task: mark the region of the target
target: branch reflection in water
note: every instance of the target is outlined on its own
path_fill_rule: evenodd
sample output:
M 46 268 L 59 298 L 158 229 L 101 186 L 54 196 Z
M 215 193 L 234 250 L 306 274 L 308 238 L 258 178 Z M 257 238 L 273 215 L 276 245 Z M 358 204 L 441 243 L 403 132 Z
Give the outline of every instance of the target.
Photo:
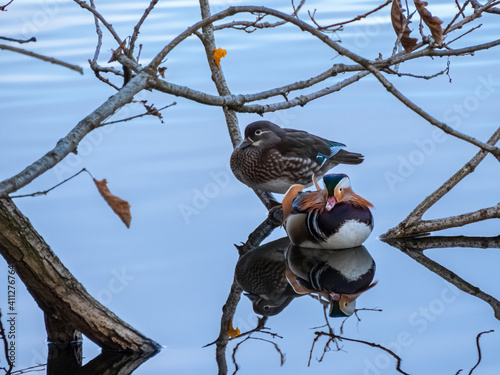
M 375 261 L 364 246 L 340 250 L 313 249 L 292 245 L 287 236 L 260 246 L 241 255 L 236 265 L 234 280 L 251 302 L 255 313 L 262 316 L 258 321 L 257 327 L 232 338 L 241 340 L 235 347 L 232 356 L 236 371 L 240 368 L 236 362 L 236 353 L 242 344 L 250 339 L 262 340 L 273 344 L 280 356 L 282 366 L 284 362 L 284 355 L 276 342 L 252 335 L 258 333 L 264 334 L 273 339 L 282 337 L 265 327 L 268 318 L 281 313 L 295 298 L 307 295 L 311 296 L 325 310 L 326 325 L 330 330 L 321 334 L 331 335 L 328 343 L 342 338 L 334 335 L 327 318 L 348 317 L 356 313 L 356 299 L 377 284 L 373 281 L 375 274 Z M 227 364 L 219 362 L 219 373 L 227 372 Z M 314 344 L 320 336 L 317 332 Z
M 495 317 L 500 320 L 500 301 L 463 279 L 453 272 L 424 255 L 424 250 L 443 248 L 480 248 L 484 249 L 489 248 L 500 248 L 500 236 L 492 237 L 443 236 L 428 236 L 417 238 L 412 237 L 396 239 L 383 239 L 383 241 L 398 249 L 422 265 L 462 291 L 480 299 L 486 302 L 493 308 Z
M 253 246 L 245 251 L 240 251 L 241 255 L 235 268 L 234 283 L 252 303 L 254 312 L 260 316 L 255 328 L 226 340 L 238 340 L 233 350 L 232 357 L 236 371 L 240 370 L 236 360 L 237 350 L 244 350 L 246 341 L 259 340 L 272 344 L 279 355 L 282 366 L 286 357 L 280 348 L 279 341 L 282 337 L 265 326 L 269 319 L 279 314 L 291 304 L 295 298 L 309 295 L 323 307 L 325 319 L 325 324 L 321 327 L 316 327 L 309 357 L 309 365 L 316 347 L 322 337 L 327 338 L 318 361 L 322 361 L 327 352 L 342 350 L 344 344 L 348 342 L 361 344 L 381 350 L 393 358 L 396 372 L 407 374 L 402 368 L 402 357 L 387 347 L 378 343 L 344 336 L 344 324 L 339 325 L 339 332 L 335 332 L 332 318 L 341 317 L 346 319 L 353 315 L 359 320 L 358 311 L 383 311 L 375 308 L 356 308 L 356 300 L 378 283 L 374 280 L 376 267 L 374 259 L 364 246 L 340 250 L 331 250 L 304 248 L 290 244 L 289 238 L 285 237 L 257 247 Z M 438 263 L 425 256 L 422 251 L 435 248 L 500 248 L 500 237 L 463 237 L 426 236 L 427 237 L 384 240 L 461 290 L 485 301 L 493 308 L 496 318 L 500 317 L 500 302 Z M 227 373 L 227 364 L 220 354 L 226 348 L 218 345 L 218 357 L 219 373 Z M 259 231 L 256 231 L 249 237 L 250 241 Z

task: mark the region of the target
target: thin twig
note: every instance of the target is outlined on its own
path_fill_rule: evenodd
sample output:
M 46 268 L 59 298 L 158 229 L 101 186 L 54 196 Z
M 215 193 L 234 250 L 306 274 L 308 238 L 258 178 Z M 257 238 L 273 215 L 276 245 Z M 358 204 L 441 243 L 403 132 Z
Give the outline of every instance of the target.
M 402 77 L 405 76 L 415 78 L 429 80 L 435 78 L 444 74 L 448 74 L 449 72 L 449 64 L 446 68 L 441 71 L 431 75 L 418 75 L 410 73 L 402 73 L 395 71 L 388 67 L 385 71 L 390 74 L 394 74 L 398 76 L 398 77 Z
M 152 115 L 149 111 L 144 112 L 144 113 L 126 118 L 118 120 L 111 121 L 102 123 L 101 126 L 109 125 L 118 123 L 122 122 L 126 122 L 131 120 L 149 115 Z M 159 112 L 172 106 L 174 106 L 178 103 L 174 102 L 170 104 L 156 110 Z
M 72 179 L 74 178 L 83 172 L 87 172 L 92 178 L 92 175 L 85 169 L 87 168 L 83 168 L 80 171 L 68 178 L 59 183 L 52 187 L 46 190 L 33 193 L 29 194 L 15 195 L 9 197 L 12 198 L 19 198 L 30 197 L 34 197 L 42 195 L 46 195 L 51 191 L 67 182 Z
M 50 57 L 46 56 L 19 48 L 11 46 L 0 44 L 0 50 L 7 50 L 15 52 L 39 59 L 48 62 L 65 67 L 83 74 L 83 70 L 81 67 Z
M 97 63 L 101 48 L 102 44 L 102 39 L 103 35 L 99 23 L 99 18 L 94 13 L 95 30 L 96 28 L 97 39 L 96 50 L 95 48 L 94 56 L 92 60 L 88 60 L 91 68 L 98 79 L 112 87 L 116 90 L 119 90 L 119 87 L 114 84 L 108 79 L 103 76 L 99 73 L 105 71 L 105 69 L 101 68 Z M 95 10 L 94 0 L 90 0 L 90 4 L 91 8 Z M 112 71 L 107 69 L 106 71 Z
M 17 39 L 6 37 L 0 36 L 0 40 L 4 40 L 14 42 L 21 44 L 32 42 L 36 42 L 37 41 L 36 37 L 32 37 L 28 39 L 23 40 L 21 39 Z
M 10 0 L 8 3 L 2 6 L 0 6 L 0 11 L 6 11 L 6 7 L 10 5 L 14 0 Z
M 342 336 L 336 335 L 332 335 L 323 331 L 315 332 L 318 337 L 325 336 L 342 341 L 346 341 L 360 343 L 372 347 L 377 348 L 386 352 L 396 360 L 396 370 L 400 373 L 406 375 L 410 375 L 402 370 L 401 367 L 402 359 L 395 353 L 390 349 L 382 345 L 367 341 L 363 340 L 349 338 Z
M 132 58 L 134 53 L 135 43 L 137 39 L 142 25 L 159 0 L 152 0 L 149 5 L 145 10 L 142 16 L 138 22 L 134 27 L 134 30 L 132 36 L 131 36 L 128 49 L 127 54 L 128 57 Z
M 95 8 L 95 7 L 90 6 L 83 0 L 74 0 L 74 2 L 84 9 L 88 10 L 90 12 L 102 22 L 102 23 L 111 34 L 116 41 L 117 41 L 118 45 L 122 45 L 122 40 L 118 35 L 112 26 Z
M 482 357 L 480 345 L 479 340 L 482 335 L 485 334 L 489 333 L 494 332 L 494 330 L 490 330 L 488 331 L 484 331 L 478 334 L 476 338 L 476 344 L 478 352 L 478 360 L 477 362 L 471 370 L 470 369 L 469 375 L 472 375 L 473 371 L 478 367 L 482 359 Z
M 452 43 L 466 35 L 481 27 L 483 25 L 481 24 L 478 25 L 472 28 L 466 32 L 455 38 L 447 43 L 446 42 L 446 46 L 448 46 Z
M 311 16 L 311 14 L 308 10 L 309 18 L 310 16 L 312 22 L 317 26 L 318 30 L 322 31 L 327 30 L 334 27 L 341 26 L 354 22 L 358 21 L 382 9 L 392 2 L 392 0 L 387 0 L 385 3 L 372 10 L 347 21 L 344 21 L 336 23 L 326 26 L 322 26 L 317 23 L 314 17 L 315 16 L 315 12 Z

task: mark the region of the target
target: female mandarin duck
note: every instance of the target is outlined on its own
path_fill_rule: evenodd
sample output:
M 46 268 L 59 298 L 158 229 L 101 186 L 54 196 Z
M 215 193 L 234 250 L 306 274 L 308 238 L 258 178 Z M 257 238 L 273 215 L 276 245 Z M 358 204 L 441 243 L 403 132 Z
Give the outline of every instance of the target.
M 332 141 L 298 130 L 281 128 L 270 121 L 257 121 L 248 125 L 245 130 L 245 139 L 232 153 L 230 163 L 231 168 L 237 179 L 252 188 L 283 194 L 294 184 L 309 186 L 312 184 L 312 176 L 319 178 L 332 168 L 340 163 L 347 164 L 360 164 L 363 160 L 363 156 L 357 153 L 353 153 L 343 150 L 344 144 Z
M 244 291 L 246 296 L 251 300 L 255 313 L 265 316 L 272 316 L 279 313 L 290 304 L 293 299 L 299 296 L 289 284 L 286 278 L 286 262 L 284 253 L 290 242 L 289 238 L 285 237 L 265 244 L 241 256 L 236 265 L 235 270 L 235 279 Z
M 283 209 L 283 222 L 288 235 L 293 244 L 305 247 L 329 249 L 343 249 L 359 246 L 368 238 L 373 228 L 373 217 L 369 208 L 374 206 L 369 202 L 352 191 L 349 177 L 344 174 L 330 174 L 323 177 L 325 187 L 322 191 L 316 184 L 318 191 L 302 192 L 303 186 L 299 185 L 292 186 L 284 197 L 282 205 Z

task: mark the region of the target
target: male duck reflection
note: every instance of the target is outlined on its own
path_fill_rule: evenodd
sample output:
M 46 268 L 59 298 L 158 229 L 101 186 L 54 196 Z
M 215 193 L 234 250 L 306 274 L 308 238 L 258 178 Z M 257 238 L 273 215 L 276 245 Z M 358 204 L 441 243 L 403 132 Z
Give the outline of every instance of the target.
M 246 293 L 245 294 L 252 302 L 255 313 L 265 316 L 272 316 L 281 312 L 294 298 L 299 296 L 289 284 L 286 277 L 286 264 L 284 252 L 290 243 L 289 238 L 285 237 L 261 246 L 241 256 L 236 265 L 235 272 L 235 279 Z
M 295 185 L 291 187 L 283 199 L 282 205 L 283 209 L 283 220 L 286 231 L 293 244 L 311 248 L 340 249 L 355 247 L 361 245 L 368 237 L 373 229 L 373 217 L 369 208 L 373 206 L 370 202 L 354 193 L 348 176 L 344 174 L 328 174 L 323 177 L 325 188 L 321 190 L 316 183 L 318 191 L 308 191 L 302 192 L 304 185 Z
M 283 194 L 294 184 L 311 185 L 313 175 L 319 178 L 336 165 L 341 164 L 360 164 L 363 160 L 363 156 L 358 153 L 354 153 L 343 150 L 344 144 L 328 140 L 300 130 L 282 128 L 269 121 L 257 121 L 248 125 L 245 130 L 245 140 L 231 153 L 230 166 L 237 179 L 252 188 Z
M 336 251 L 306 248 L 290 245 L 286 252 L 287 266 L 287 279 L 297 293 L 302 294 L 316 293 L 326 298 L 330 303 L 329 317 L 343 317 L 352 315 L 356 307 L 356 299 L 363 293 L 375 286 L 377 282 L 372 283 L 376 268 L 374 260 L 364 246 Z

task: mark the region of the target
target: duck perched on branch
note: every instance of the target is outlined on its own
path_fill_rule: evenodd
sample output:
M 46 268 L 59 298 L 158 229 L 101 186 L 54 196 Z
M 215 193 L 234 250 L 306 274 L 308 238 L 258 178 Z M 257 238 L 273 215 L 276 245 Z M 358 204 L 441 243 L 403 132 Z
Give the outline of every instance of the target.
M 317 185 L 317 191 L 303 191 L 304 185 L 294 185 L 289 190 L 282 201 L 284 226 L 291 241 L 294 245 L 299 245 L 304 247 L 330 249 L 341 249 L 359 246 L 367 239 L 373 229 L 373 217 L 370 210 L 373 206 L 370 202 L 358 195 L 352 190 L 349 177 L 344 174 L 327 174 L 323 179 L 326 188 L 322 189 Z
M 329 170 L 339 164 L 360 164 L 363 160 L 363 155 L 344 150 L 345 144 L 328 140 L 300 130 L 282 128 L 270 121 L 257 121 L 248 125 L 245 130 L 245 139 L 232 153 L 230 163 L 233 172 L 237 179 L 252 188 L 283 194 L 294 184 L 300 184 L 306 186 L 312 185 L 312 176 L 321 177 Z

